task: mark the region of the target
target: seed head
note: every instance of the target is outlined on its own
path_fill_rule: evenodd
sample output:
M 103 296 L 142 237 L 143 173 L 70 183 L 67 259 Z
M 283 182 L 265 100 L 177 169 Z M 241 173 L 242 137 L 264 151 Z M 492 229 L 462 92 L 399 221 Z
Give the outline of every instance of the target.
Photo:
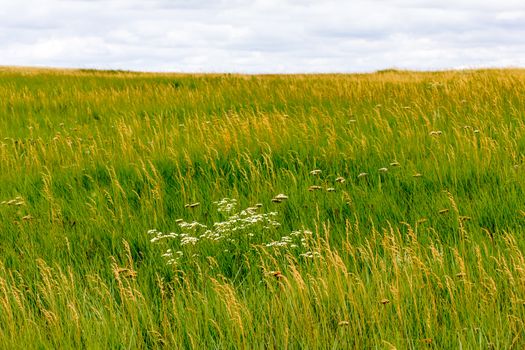
M 311 171 L 310 172 L 311 175 L 315 175 L 315 176 L 320 174 L 323 172 L 319 169 L 315 169 Z
M 281 193 L 277 195 L 273 198 L 275 199 L 283 201 L 283 200 L 287 200 L 288 198 L 289 197 L 284 194 Z
M 137 272 L 136 271 L 132 269 L 124 268 L 119 267 L 114 271 L 116 275 L 121 276 L 127 278 L 134 278 L 137 276 Z
M 338 177 L 334 180 L 338 183 L 344 183 L 346 181 L 344 177 Z
M 270 274 L 278 280 L 285 278 L 285 276 L 280 272 L 282 271 L 271 271 Z
M 199 206 L 201 204 L 198 202 L 194 202 L 196 203 L 187 204 L 186 203 L 185 208 L 194 208 Z
M 368 173 L 363 172 L 361 173 L 356 177 L 360 178 L 364 177 L 368 175 Z

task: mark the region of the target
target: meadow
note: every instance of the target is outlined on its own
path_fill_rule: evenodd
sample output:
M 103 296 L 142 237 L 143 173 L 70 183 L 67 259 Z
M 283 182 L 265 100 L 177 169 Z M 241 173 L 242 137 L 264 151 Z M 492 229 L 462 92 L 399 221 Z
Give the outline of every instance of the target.
M 134 73 L 122 71 L 55 70 L 0 67 L 0 349 L 63 348 L 328 349 L 525 348 L 525 70 L 474 70 L 438 72 L 383 71 L 371 74 L 337 75 L 199 75 Z

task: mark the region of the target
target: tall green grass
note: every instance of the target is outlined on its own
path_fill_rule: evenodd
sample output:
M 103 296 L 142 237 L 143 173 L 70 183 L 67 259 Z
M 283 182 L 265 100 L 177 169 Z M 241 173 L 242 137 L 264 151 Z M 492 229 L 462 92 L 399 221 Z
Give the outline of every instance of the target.
M 423 73 L 391 71 L 360 75 L 271 76 L 143 74 L 126 72 L 64 71 L 2 68 L 0 72 L 0 342 L 1 348 L 520 348 L 525 346 L 525 241 L 522 237 L 525 213 L 525 71 L 500 70 Z M 153 243 L 149 230 L 181 233 L 180 219 L 209 226 L 229 219 L 214 203 L 224 198 L 236 198 L 239 210 L 261 204 L 260 214 L 275 212 L 280 226 L 267 229 L 257 226 L 227 233 L 227 239 L 182 245 L 178 237 Z M 294 231 L 306 232 L 303 244 L 275 246 Z M 173 265 L 163 256 L 168 248 L 183 254 Z M 289 198 L 279 203 L 271 200 L 281 192 Z

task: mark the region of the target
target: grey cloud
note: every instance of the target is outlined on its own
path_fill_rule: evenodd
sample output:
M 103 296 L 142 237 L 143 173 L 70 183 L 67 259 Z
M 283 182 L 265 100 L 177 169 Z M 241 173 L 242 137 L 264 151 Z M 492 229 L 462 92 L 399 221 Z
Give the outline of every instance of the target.
M 521 38 L 525 36 L 525 7 L 520 0 L 481 1 L 477 0 L 394 0 L 348 1 L 340 0 L 310 1 L 290 0 L 222 0 L 218 1 L 202 0 L 48 0 L 44 5 L 38 0 L 0 1 L 0 64 L 108 68 L 160 71 L 296 72 L 367 71 L 391 67 L 415 69 L 435 69 L 502 65 L 525 66 L 525 44 Z

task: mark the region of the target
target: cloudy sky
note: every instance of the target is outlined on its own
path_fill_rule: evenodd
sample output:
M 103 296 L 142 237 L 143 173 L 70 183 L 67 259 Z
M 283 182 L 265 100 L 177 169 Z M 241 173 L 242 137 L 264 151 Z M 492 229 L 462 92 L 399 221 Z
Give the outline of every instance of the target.
M 155 71 L 269 73 L 296 72 L 362 72 L 388 68 L 427 69 L 494 67 L 525 67 L 525 0 L 247 0 L 0 0 L 0 65 L 69 67 Z

